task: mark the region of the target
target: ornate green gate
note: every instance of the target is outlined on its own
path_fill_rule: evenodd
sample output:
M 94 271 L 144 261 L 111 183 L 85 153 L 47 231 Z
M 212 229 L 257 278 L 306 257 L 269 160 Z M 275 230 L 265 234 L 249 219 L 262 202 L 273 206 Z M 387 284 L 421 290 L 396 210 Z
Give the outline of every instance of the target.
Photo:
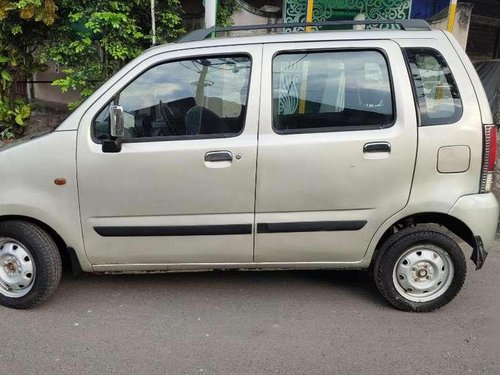
M 339 20 L 353 20 L 358 14 L 362 13 L 368 19 L 401 19 L 410 18 L 411 0 L 314 0 L 313 17 L 313 21 L 317 22 Z M 307 0 L 284 0 L 284 22 L 288 23 L 299 22 L 304 22 L 306 18 Z

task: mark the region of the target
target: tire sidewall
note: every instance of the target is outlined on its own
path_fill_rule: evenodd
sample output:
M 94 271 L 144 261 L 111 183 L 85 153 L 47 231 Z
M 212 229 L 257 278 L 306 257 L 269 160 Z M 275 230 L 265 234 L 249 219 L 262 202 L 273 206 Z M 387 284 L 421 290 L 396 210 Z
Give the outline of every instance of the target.
M 24 223 L 16 222 L 7 222 L 5 223 L 0 223 L 0 238 L 6 237 L 14 239 L 25 247 L 30 253 L 34 263 L 35 269 L 35 277 L 31 290 L 24 296 L 18 298 L 5 296 L 0 293 L 0 304 L 12 308 L 26 308 L 36 304 L 36 301 L 45 299 L 45 296 L 52 282 L 45 265 L 49 263 L 47 258 L 48 256 L 46 246 L 28 235 L 29 227 L 23 226 Z
M 377 272 L 377 285 L 387 300 L 397 308 L 407 311 L 431 311 L 443 306 L 452 300 L 458 293 L 464 284 L 466 273 L 466 263 L 464 255 L 460 247 L 452 238 L 441 232 L 425 230 L 426 231 L 415 231 L 393 242 L 384 253 L 378 263 Z M 395 282 L 393 276 L 394 268 L 400 258 L 408 248 L 418 246 L 433 245 L 438 247 L 448 254 L 454 266 L 454 271 L 453 278 L 447 290 L 441 295 L 430 301 L 422 302 L 416 302 L 409 300 L 399 293 L 394 284 Z

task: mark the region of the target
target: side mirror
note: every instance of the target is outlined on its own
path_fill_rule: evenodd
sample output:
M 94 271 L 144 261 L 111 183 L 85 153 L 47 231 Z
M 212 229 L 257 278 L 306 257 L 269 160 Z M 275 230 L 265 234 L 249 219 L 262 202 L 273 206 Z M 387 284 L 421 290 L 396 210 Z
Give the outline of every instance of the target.
M 112 138 L 122 138 L 124 135 L 124 114 L 123 107 L 118 105 L 112 105 L 110 108 L 110 134 Z
M 121 151 L 122 141 L 123 136 L 124 138 L 124 114 L 123 107 L 116 105 L 112 105 L 110 108 L 110 135 L 108 139 L 102 140 L 102 151 L 105 153 L 116 153 Z

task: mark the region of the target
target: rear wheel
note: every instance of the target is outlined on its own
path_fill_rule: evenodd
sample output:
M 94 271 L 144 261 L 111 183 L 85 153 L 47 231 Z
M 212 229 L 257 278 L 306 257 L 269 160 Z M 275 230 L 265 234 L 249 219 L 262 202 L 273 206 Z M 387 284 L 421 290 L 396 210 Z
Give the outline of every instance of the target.
M 431 230 L 416 228 L 409 228 L 400 231 L 387 240 L 381 249 L 374 270 L 375 282 L 380 292 L 388 302 L 397 308 L 406 311 L 427 312 L 441 307 L 450 302 L 458 293 L 464 284 L 466 273 L 466 263 L 464 255 L 459 245 L 445 233 L 438 230 Z
M 58 286 L 61 276 L 62 268 L 60 255 L 56 245 L 52 239 L 46 232 L 36 225 L 28 222 L 14 220 L 0 223 L 0 304 L 12 308 L 24 309 L 36 306 L 51 296 Z

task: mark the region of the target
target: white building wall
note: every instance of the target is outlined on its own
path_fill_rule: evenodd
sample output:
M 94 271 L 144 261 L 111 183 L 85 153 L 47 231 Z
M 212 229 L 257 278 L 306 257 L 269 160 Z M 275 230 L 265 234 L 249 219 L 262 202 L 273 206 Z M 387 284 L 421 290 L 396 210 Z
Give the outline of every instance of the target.
M 457 9 L 454 26 L 453 34 L 463 48 L 466 49 L 471 19 L 472 11 L 472 6 L 469 4 L 459 3 Z M 429 22 L 432 28 L 442 30 L 447 30 L 448 18 L 448 12 L 446 11 L 439 16 Z
M 49 68 L 45 71 L 34 74 L 34 82 L 40 82 L 33 84 L 34 98 L 48 102 L 66 104 L 78 100 L 80 97 L 79 92 L 75 90 L 70 90 L 63 94 L 60 88 L 51 84 L 52 81 L 63 78 L 64 76 L 57 68 L 56 64 L 49 62 L 48 64 Z

